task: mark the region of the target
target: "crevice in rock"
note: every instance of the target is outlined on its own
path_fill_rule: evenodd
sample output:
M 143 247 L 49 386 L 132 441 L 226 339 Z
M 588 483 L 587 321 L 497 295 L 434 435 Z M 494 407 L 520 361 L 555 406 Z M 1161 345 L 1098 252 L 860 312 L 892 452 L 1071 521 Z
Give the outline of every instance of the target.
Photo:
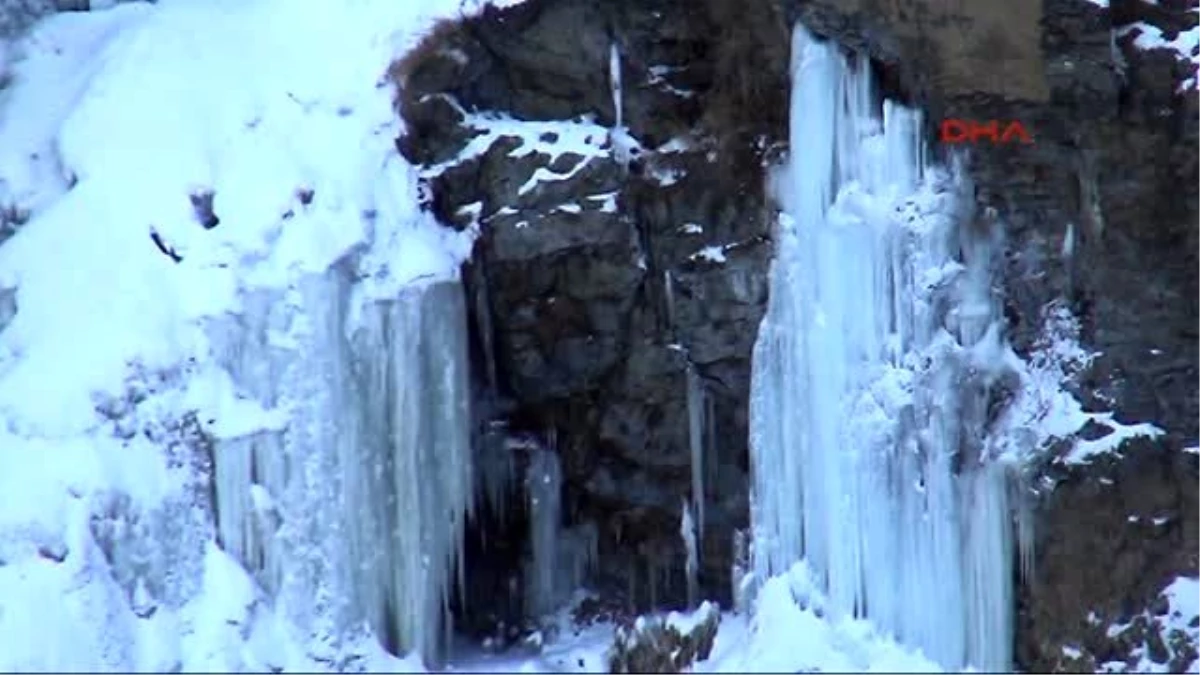
M 1034 137 L 1033 145 L 978 145 L 963 155 L 979 209 L 994 209 L 1007 230 L 1002 292 L 1012 347 L 1023 358 L 1036 348 L 1042 312 L 1052 301 L 1065 300 L 1082 327 L 1081 342 L 1099 355 L 1070 387 L 1089 412 L 1114 409 L 1119 421 L 1153 421 L 1167 430 L 1163 448 L 1196 439 L 1196 96 L 1176 90 L 1181 64 L 1166 50 L 1138 50 L 1118 27 L 1145 20 L 1169 32 L 1195 24 L 1195 16 L 1171 3 L 1114 2 L 1110 11 L 1085 0 L 1022 0 L 1008 7 L 975 0 L 960 8 L 923 0 L 902 7 L 823 0 L 727 0 L 588 3 L 583 0 L 534 0 L 444 29 L 410 65 L 401 109 L 410 133 L 397 144 L 406 157 L 428 168 L 452 160 L 475 135 L 471 114 L 570 126 L 584 114 L 610 125 L 614 115 L 608 71 L 610 47 L 621 46 L 622 120 L 646 151 L 631 172 L 611 154 L 587 156 L 578 174 L 516 194 L 541 168 L 554 172 L 553 158 L 537 152 L 511 157 L 532 139 L 500 135 L 490 150 L 429 177 L 438 218 L 460 229 L 469 225 L 462 211 L 477 203 L 483 223 L 466 284 L 486 287 L 470 310 L 482 360 L 484 335 L 493 335 L 494 373 L 495 416 L 517 429 L 557 429 L 564 479 L 563 503 L 571 522 L 594 522 L 600 531 L 597 584 L 638 612 L 656 602 L 681 605 L 686 594 L 678 499 L 690 492 L 687 421 L 684 409 L 688 363 L 704 378 L 712 409 L 700 595 L 727 603 L 734 531 L 747 527 L 747 407 L 750 352 L 766 302 L 773 213 L 762 197 L 763 163 L 785 148 L 787 29 L 799 18 L 815 32 L 869 57 L 883 96 L 923 109 L 933 153 L 945 160 L 962 149 L 938 146 L 937 127 L 942 118 L 1019 120 Z M 1048 625 L 1079 620 L 1074 609 L 1025 581 L 1018 657 L 1025 668 L 1049 667 L 1034 639 L 1061 640 Z M 1045 490 L 1038 524 L 1063 533 L 1065 549 L 1039 547 L 1039 570 L 1073 560 L 1093 535 L 1065 525 L 1082 502 L 1079 493 Z M 655 555 L 671 569 L 650 574 L 639 556 Z M 1122 471 L 1111 480 L 1139 492 L 1136 477 Z M 1145 600 L 1141 586 L 1122 597 Z M 611 194 L 611 206 L 586 199 Z M 1148 359 L 1151 348 L 1169 357 Z
M 498 648 L 510 646 L 532 627 L 523 600 L 524 587 L 523 570 L 528 544 L 529 523 L 525 495 L 519 484 L 508 484 L 501 497 L 504 502 L 501 510 L 490 504 L 481 504 L 466 530 L 463 566 L 466 585 L 462 592 L 456 592 L 452 600 L 452 611 L 457 632 L 477 643 L 487 643 Z

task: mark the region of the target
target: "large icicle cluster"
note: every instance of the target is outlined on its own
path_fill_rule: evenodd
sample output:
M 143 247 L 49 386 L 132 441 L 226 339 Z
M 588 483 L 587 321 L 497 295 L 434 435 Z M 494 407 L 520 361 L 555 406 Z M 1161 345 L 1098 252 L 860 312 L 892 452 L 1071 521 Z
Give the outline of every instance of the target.
M 449 629 L 448 601 L 461 553 L 464 523 L 472 506 L 469 397 L 462 288 L 455 282 L 405 289 L 394 300 L 362 299 L 351 314 L 353 285 L 347 270 L 338 265 L 322 275 L 312 275 L 284 302 L 270 292 L 249 296 L 245 314 L 212 323 L 209 331 L 220 359 L 238 384 L 268 406 L 282 405 L 285 391 L 291 423 L 279 430 L 219 442 L 214 452 L 219 533 L 223 546 L 253 572 L 289 616 L 314 634 L 336 636 L 340 629 L 366 621 L 374 633 L 397 648 L 437 658 Z
M 755 569 L 758 579 L 783 572 L 804 557 L 827 590 L 832 613 L 865 616 L 950 669 L 969 665 L 999 671 L 1010 666 L 1013 593 L 1008 468 L 994 459 L 985 443 L 991 397 L 1010 354 L 1001 341 L 991 289 L 992 234 L 988 226 L 962 227 L 972 215 L 959 196 L 965 187 L 954 173 L 924 164 L 920 114 L 885 100 L 880 109 L 866 58 L 846 58 L 835 44 L 819 41 L 798 24 L 792 40 L 791 159 L 775 178 L 774 188 L 781 205 L 778 257 L 773 266 L 770 304 L 754 350 L 751 409 Z

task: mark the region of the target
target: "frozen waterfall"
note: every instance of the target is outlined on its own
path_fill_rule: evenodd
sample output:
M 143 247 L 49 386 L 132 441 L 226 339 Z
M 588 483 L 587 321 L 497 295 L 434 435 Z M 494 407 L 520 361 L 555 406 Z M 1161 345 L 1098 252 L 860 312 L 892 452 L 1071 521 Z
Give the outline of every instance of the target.
M 984 439 L 1002 346 L 991 289 L 991 253 L 996 245 L 987 226 L 963 227 L 972 217 L 958 173 L 925 164 L 920 114 L 885 100 L 880 107 L 866 58 L 846 57 L 835 44 L 818 40 L 798 24 L 792 37 L 791 160 L 773 178 L 773 188 L 782 207 L 769 307 L 754 350 L 751 407 L 755 576 L 762 580 L 804 558 L 825 588 L 833 614 L 864 616 L 950 669 L 971 665 L 991 672 L 1010 668 L 1013 598 L 1011 517 L 1007 466 L 993 458 Z
M 333 640 L 365 622 L 387 645 L 437 659 L 449 631 L 449 600 L 461 553 L 464 525 L 472 506 L 469 399 L 464 297 L 457 281 L 404 289 L 393 299 L 358 298 L 350 270 L 341 264 L 323 274 L 311 276 L 286 298 L 267 291 L 248 295 L 242 316 L 228 315 L 208 327 L 217 355 L 240 389 L 253 394 L 263 406 L 287 408 L 287 423 L 282 428 L 218 442 L 214 450 L 218 528 L 223 546 L 251 572 L 297 625 Z

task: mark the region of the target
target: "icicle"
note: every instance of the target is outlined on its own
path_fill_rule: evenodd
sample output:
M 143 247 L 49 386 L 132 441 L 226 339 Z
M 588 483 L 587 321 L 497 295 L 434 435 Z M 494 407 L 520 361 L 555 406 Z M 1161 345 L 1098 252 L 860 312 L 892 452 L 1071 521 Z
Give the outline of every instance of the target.
M 217 532 L 224 549 L 242 564 L 268 593 L 274 594 L 281 588 L 286 551 L 279 540 L 280 512 L 264 503 L 282 497 L 287 489 L 284 473 L 284 442 L 279 431 L 263 430 L 246 436 L 216 439 L 213 450 L 214 490 Z M 207 328 L 218 362 L 230 376 L 230 384 L 253 397 L 265 408 L 275 407 L 280 399 L 275 387 L 282 379 L 289 354 L 271 345 L 267 335 L 281 323 L 278 298 L 266 292 L 252 292 L 243 297 L 245 316 L 228 316 L 213 320 Z
M 621 70 L 621 62 L 619 50 L 617 43 L 613 42 L 610 46 L 609 66 L 610 82 L 613 103 L 615 114 L 615 126 L 619 128 L 623 127 L 623 92 Z
M 471 267 L 474 284 L 473 295 L 475 314 L 480 323 L 478 327 L 484 359 L 485 376 L 489 392 L 496 392 L 498 384 L 495 355 L 494 334 L 491 307 L 488 292 L 489 284 L 484 264 L 480 264 Z
M 992 463 L 982 467 L 967 479 L 963 504 L 967 541 L 964 547 L 967 591 L 966 616 L 968 620 L 966 654 L 969 663 L 1007 664 L 1013 638 L 1013 578 L 1011 572 L 1011 562 L 1013 558 L 1012 539 L 1009 533 L 1011 514 L 1007 500 L 1008 489 L 1004 465 Z
M 631 561 L 629 568 L 629 574 L 627 580 L 626 596 L 628 604 L 628 609 L 630 613 L 636 614 L 637 608 L 637 593 L 638 589 L 637 580 L 638 570 L 642 567 L 638 564 L 640 556 Z
M 685 499 L 682 505 L 680 532 L 686 552 L 685 571 L 687 583 L 688 610 L 697 606 L 699 593 L 698 580 L 698 560 L 697 529 L 692 517 L 692 510 Z
M 623 91 L 621 73 L 621 62 L 619 50 L 617 43 L 613 42 L 610 47 L 609 70 L 611 91 L 615 117 L 615 122 L 613 128 L 609 130 L 609 140 L 614 160 L 627 170 L 631 162 L 642 150 L 639 141 L 631 135 L 629 129 L 625 128 L 623 117 Z M 644 264 L 645 260 L 641 260 L 639 264 Z
M 217 527 L 223 547 L 227 552 L 246 566 L 271 593 L 275 590 L 277 580 L 267 578 L 262 574 L 265 549 L 268 543 L 261 535 L 254 514 L 251 489 L 254 484 L 252 474 L 256 444 L 264 439 L 253 437 L 217 442 L 214 466 L 215 471 Z
M 596 567 L 598 560 L 598 530 L 592 522 L 571 527 L 562 534 L 562 554 L 564 559 L 560 566 L 563 570 L 569 570 L 570 573 L 560 593 L 565 597 L 583 586 Z
M 663 272 L 663 283 L 665 299 L 667 321 L 669 329 L 673 332 L 676 321 L 674 282 L 670 269 Z
M 696 536 L 702 540 L 705 523 L 705 493 L 704 489 L 706 440 L 705 435 L 706 427 L 706 397 L 703 382 L 694 365 L 689 361 L 686 369 L 687 387 L 686 399 L 687 403 L 689 428 L 689 445 L 691 460 L 691 480 L 692 498 L 696 508 Z
M 994 377 L 986 361 L 1004 352 L 991 288 L 992 258 L 997 246 L 990 227 L 960 232 L 959 190 L 938 190 L 945 173 L 925 167 L 920 113 L 886 101 L 879 110 L 865 57 L 848 62 L 834 44 L 819 41 L 798 25 L 792 35 L 791 159 L 772 184 L 783 207 L 767 311 L 754 348 L 751 393 L 753 563 L 757 578 L 783 573 L 802 558 L 825 591 L 831 615 L 864 615 L 949 668 L 1007 669 L 1011 639 L 1011 521 L 1005 472 L 984 456 L 982 444 L 961 441 L 983 437 L 988 393 Z
M 1033 498 L 1028 483 L 1028 476 L 1018 474 L 1015 480 L 1011 481 L 1014 493 L 1015 513 L 1014 519 L 1016 532 L 1019 567 L 1021 579 L 1028 583 L 1033 581 L 1034 573 L 1035 535 L 1034 525 Z
M 504 427 L 493 423 L 481 435 L 478 441 L 477 473 L 480 483 L 479 489 L 483 496 L 488 509 L 498 522 L 502 523 L 506 522 L 509 493 L 513 485 L 515 474 L 513 455 L 506 438 Z
M 377 603 L 373 628 L 383 634 L 389 625 L 396 626 L 396 641 L 430 659 L 439 658 L 450 629 L 449 601 L 453 574 L 463 586 L 461 562 L 465 521 L 474 504 L 469 435 L 469 382 L 467 378 L 463 293 L 457 284 L 436 284 L 425 289 L 408 291 L 395 301 L 376 303 L 377 311 L 368 311 L 360 360 L 365 376 L 364 414 L 357 447 L 348 448 L 349 497 L 358 550 L 368 555 L 383 543 L 384 555 L 373 560 L 377 567 L 358 577 L 360 595 Z M 360 473 L 352 467 L 361 463 L 367 471 Z M 377 522 L 372 513 L 383 514 Z
M 1085 233 L 1085 241 L 1097 241 L 1102 236 L 1105 225 L 1105 220 L 1100 198 L 1100 192 L 1097 186 L 1095 163 L 1093 157 L 1093 153 L 1084 151 L 1080 156 L 1080 164 L 1078 172 L 1079 191 L 1081 203 L 1079 209 L 1088 227 Z
M 525 585 L 527 593 L 527 612 L 530 616 L 539 617 L 552 611 L 559 599 L 558 590 L 561 555 L 559 547 L 561 508 L 561 472 L 557 455 L 553 450 L 539 449 L 532 453 L 526 479 L 530 513 L 530 539 L 532 546 Z
M 654 555 L 647 553 L 643 556 L 647 562 L 647 568 L 649 596 L 649 604 L 652 609 L 659 605 L 659 582 L 661 574 L 660 569 L 661 563 L 659 563 Z
M 755 579 L 752 566 L 752 555 L 748 536 L 746 531 L 738 529 L 734 531 L 732 548 L 733 554 L 733 561 L 731 575 L 733 604 L 734 612 L 740 614 L 748 614 L 752 607 Z

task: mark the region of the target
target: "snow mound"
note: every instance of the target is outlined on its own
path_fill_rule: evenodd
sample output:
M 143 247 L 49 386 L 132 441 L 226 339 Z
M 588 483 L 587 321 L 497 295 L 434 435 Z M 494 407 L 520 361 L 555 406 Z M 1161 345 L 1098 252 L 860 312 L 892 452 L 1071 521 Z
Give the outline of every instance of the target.
M 710 658 L 696 665 L 695 672 L 943 672 L 941 668 L 917 650 L 903 646 L 881 632 L 869 621 L 851 618 L 831 619 L 825 612 L 826 600 L 811 572 L 804 563 L 796 563 L 789 572 L 768 579 L 758 592 L 753 617 L 749 619 L 739 614 L 723 617 Z

